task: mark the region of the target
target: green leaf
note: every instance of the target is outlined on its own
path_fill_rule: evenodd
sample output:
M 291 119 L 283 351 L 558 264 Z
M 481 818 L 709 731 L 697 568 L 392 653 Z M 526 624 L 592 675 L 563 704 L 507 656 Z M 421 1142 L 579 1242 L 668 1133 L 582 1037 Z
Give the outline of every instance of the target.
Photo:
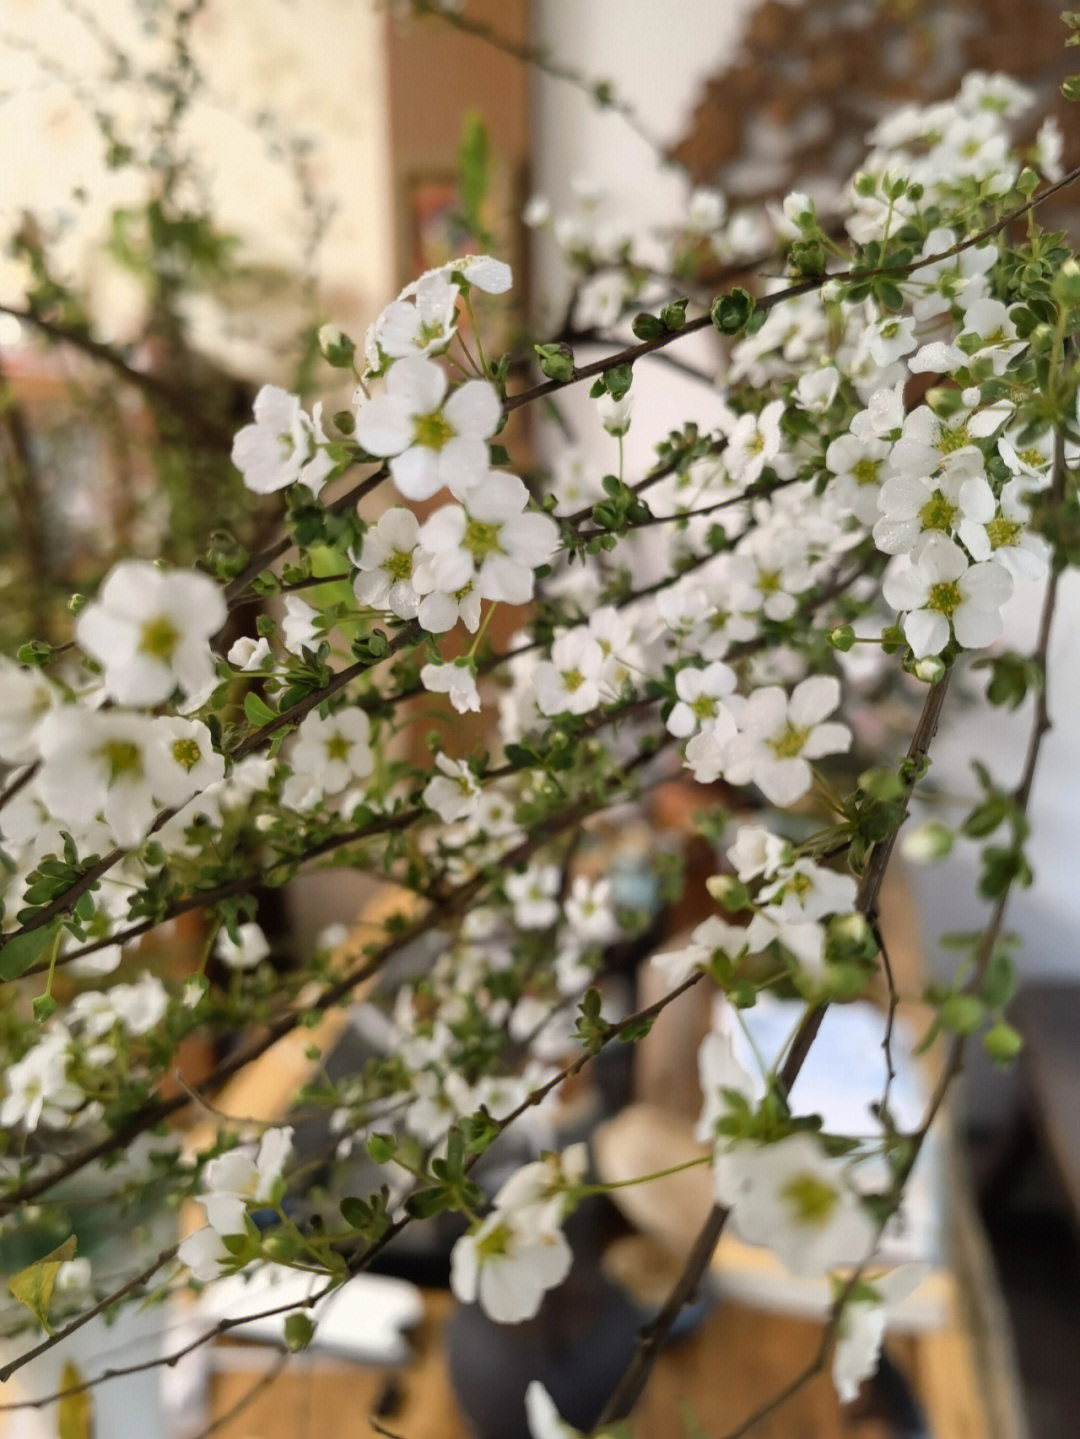
M 258 728 L 270 722 L 276 718 L 275 714 L 261 697 L 250 690 L 246 695 L 244 701 L 244 709 L 245 715 L 250 723 Z
M 60 1246 L 9 1279 L 8 1288 L 14 1298 L 28 1309 L 47 1332 L 51 1332 L 48 1320 L 49 1309 L 57 1274 L 62 1264 L 74 1258 L 76 1251 L 76 1237 L 72 1234 Z
M 1010 956 L 1006 950 L 999 947 L 992 955 L 981 989 L 982 998 L 990 1009 L 1000 1009 L 1009 1003 L 1016 991 L 1018 981 L 1014 965 Z
M 474 235 L 481 236 L 484 232 L 480 214 L 480 208 L 488 192 L 490 183 L 488 138 L 486 128 L 478 111 L 469 111 L 464 120 L 462 141 L 458 153 L 460 198 L 461 213 Z
M 12 980 L 19 977 L 39 959 L 50 951 L 62 922 L 59 917 L 49 923 L 29 932 L 16 934 L 5 942 L 0 952 L 0 980 Z
M 631 365 L 621 364 L 610 368 L 604 372 L 604 378 L 606 389 L 613 399 L 618 400 L 623 398 L 631 387 L 633 376 Z

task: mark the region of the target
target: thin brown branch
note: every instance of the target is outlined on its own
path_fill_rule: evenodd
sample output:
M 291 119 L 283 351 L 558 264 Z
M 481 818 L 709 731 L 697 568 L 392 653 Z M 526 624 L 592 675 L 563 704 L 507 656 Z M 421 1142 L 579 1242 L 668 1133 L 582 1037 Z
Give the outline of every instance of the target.
M 61 1328 L 52 1331 L 47 1338 L 0 1367 L 0 1384 L 5 1383 L 22 1367 L 64 1340 L 119 1301 L 143 1288 L 152 1276 L 175 1257 L 178 1245 L 163 1251 L 145 1268 Z
M 165 404 L 177 417 L 192 428 L 202 441 L 218 449 L 231 450 L 233 432 L 192 405 L 190 392 L 177 387 L 153 373 L 135 368 L 119 351 L 76 328 L 72 328 L 46 318 L 34 309 L 0 304 L 0 313 L 9 315 L 35 328 L 54 341 L 69 345 L 109 368 L 123 380 L 150 398 Z
M 294 542 L 291 534 L 286 534 L 255 553 L 241 572 L 225 588 L 225 597 L 231 608 L 234 603 L 246 603 L 248 599 L 244 592 L 253 579 L 269 565 L 292 547 Z M 389 475 L 389 468 L 385 464 L 326 505 L 328 512 L 338 514 L 357 504 Z

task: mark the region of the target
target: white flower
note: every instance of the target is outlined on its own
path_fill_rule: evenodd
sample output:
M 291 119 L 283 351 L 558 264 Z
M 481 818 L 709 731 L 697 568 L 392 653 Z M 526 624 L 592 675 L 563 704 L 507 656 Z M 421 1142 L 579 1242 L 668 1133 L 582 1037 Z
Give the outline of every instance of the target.
M 873 524 L 878 516 L 878 500 L 881 483 L 889 471 L 888 456 L 891 447 L 887 441 L 874 435 L 859 438 L 852 428 L 852 432 L 839 436 L 830 442 L 825 455 L 825 463 L 834 476 L 827 488 L 827 493 L 845 507 L 863 524 Z
M 699 784 L 712 784 L 725 772 L 731 745 L 738 732 L 735 718 L 728 706 L 720 706 L 716 718 L 705 722 L 695 735 L 691 737 L 685 748 L 685 762 Z
M 440 773 L 432 778 L 423 791 L 424 803 L 439 816 L 443 823 L 450 824 L 472 815 L 475 811 L 482 792 L 476 777 L 466 760 L 454 760 L 441 751 L 435 758 L 435 764 Z
M 258 1207 L 274 1201 L 280 1188 L 284 1167 L 292 1152 L 292 1128 L 277 1128 L 265 1130 L 256 1155 L 246 1146 L 229 1151 L 211 1160 L 206 1166 L 203 1176 L 203 1191 L 200 1197 L 210 1225 L 220 1235 L 242 1234 L 245 1228 L 244 1219 L 249 1204 Z
M 199 782 L 191 776 L 222 777 L 224 760 L 212 750 L 209 733 L 200 723 L 175 719 L 156 719 L 124 710 L 92 712 L 71 704 L 51 713 L 41 725 L 42 770 L 38 780 L 40 795 L 52 814 L 84 831 L 101 814 L 123 846 L 135 845 L 146 835 L 158 804 L 178 805 L 196 791 Z M 80 783 L 71 783 L 76 774 Z
M 706 969 L 718 955 L 730 960 L 736 960 L 746 951 L 748 944 L 747 932 L 744 928 L 728 924 L 718 916 L 710 916 L 693 930 L 690 944 L 680 950 L 654 954 L 649 961 L 663 973 L 666 982 L 674 989 L 686 981 L 696 969 Z
M 238 939 L 235 943 L 224 928 L 219 932 L 215 947 L 216 956 L 230 969 L 248 970 L 255 967 L 270 954 L 270 947 L 260 926 L 254 922 L 245 922 L 238 926 Z
M 473 671 L 467 663 L 450 662 L 437 664 L 428 662 L 420 671 L 420 682 L 429 693 L 447 693 L 452 706 L 458 713 L 477 712 L 481 711 L 481 700 Z
M 404 288 L 397 299 L 384 309 L 375 322 L 366 347 L 368 361 L 372 368 L 377 368 L 382 356 L 398 359 L 415 354 L 427 356 L 443 351 L 455 333 L 458 290 L 441 271 L 430 271 Z M 373 345 L 375 349 L 374 359 L 371 352 Z
M 819 865 L 809 858 L 799 858 L 778 871 L 775 878 L 758 892 L 758 903 L 769 903 L 770 909 L 777 908 L 786 920 L 799 921 L 817 920 L 831 914 L 846 914 L 854 908 L 858 885 L 853 876 Z
M 876 1239 L 877 1227 L 850 1181 L 848 1161 L 828 1155 L 814 1136 L 799 1131 L 775 1143 L 765 1144 L 750 1140 L 721 1143 L 719 1202 L 731 1205 L 739 1233 L 747 1242 L 767 1246 L 794 1274 L 818 1276 L 842 1264 L 857 1263 L 868 1257 Z
M 787 841 L 760 826 L 745 825 L 738 829 L 734 843 L 727 849 L 727 855 L 733 866 L 739 879 L 744 883 L 760 876 L 774 873 L 784 861 L 789 851 Z
M 192 571 L 164 570 L 148 562 L 133 560 L 115 564 L 95 600 L 82 611 L 76 620 L 76 639 L 83 650 L 104 665 L 104 691 L 120 704 L 154 705 L 167 699 L 178 685 L 187 696 L 196 695 L 213 681 L 213 659 L 208 640 L 224 625 L 227 612 L 219 587 L 207 576 Z
M 523 929 L 544 929 L 554 924 L 559 918 L 558 895 L 561 871 L 554 865 L 533 865 L 521 872 L 510 874 L 505 881 L 506 894 L 513 906 L 515 923 Z
M 993 559 L 1016 577 L 1035 580 L 1040 579 L 1046 572 L 1050 556 L 1050 545 L 1044 536 L 1029 529 L 1030 509 L 1026 497 L 1030 489 L 1030 481 L 1018 476 L 1004 484 L 997 508 L 988 515 L 966 515 L 957 526 L 957 535 L 977 562 Z
M 468 255 L 445 263 L 442 268 L 443 273 L 450 274 L 458 273 L 470 285 L 486 293 L 501 294 L 508 291 L 512 284 L 512 271 L 509 265 L 493 257 L 485 255 Z
M 812 676 L 796 686 L 789 698 L 780 687 L 770 686 L 752 692 L 739 716 L 739 735 L 731 741 L 726 776 L 734 784 L 756 784 L 770 802 L 783 807 L 794 802 L 810 788 L 813 776 L 808 761 L 849 749 L 852 737 L 849 729 L 841 724 L 823 722 L 839 703 L 840 687 L 836 677 Z
M 888 555 L 911 551 L 924 535 L 958 530 L 963 523 L 986 524 L 995 515 L 996 503 L 982 468 L 981 456 L 973 450 L 966 453 L 966 460 L 954 465 L 935 479 L 923 479 L 908 475 L 896 475 L 886 481 L 879 494 L 881 517 L 874 525 L 873 535 L 876 546 Z
M 177 1251 L 177 1258 L 190 1269 L 192 1276 L 200 1282 L 208 1282 L 218 1277 L 223 1267 L 232 1263 L 232 1256 L 226 1247 L 220 1234 L 212 1226 L 204 1226 L 182 1239 Z
M 703 1098 L 703 1107 L 695 1129 L 695 1137 L 703 1144 L 714 1144 L 717 1139 L 717 1123 L 729 1113 L 730 1105 L 724 1091 L 733 1091 L 751 1100 L 757 1097 L 762 1087 L 745 1068 L 736 1055 L 725 1020 L 727 1012 L 718 1004 L 714 1011 L 713 1027 L 702 1042 L 698 1054 L 699 1080 Z M 713 1162 L 723 1163 L 719 1154 Z
M 726 201 L 722 194 L 713 189 L 697 188 L 692 193 L 688 202 L 686 222 L 689 229 L 700 234 L 707 234 L 718 230 L 724 221 L 726 209 Z
M 600 944 L 610 943 L 619 936 L 620 928 L 614 912 L 614 902 L 610 880 L 602 879 L 592 883 L 584 874 L 574 878 L 564 906 L 566 923 L 581 941 Z
M 537 664 L 533 678 L 535 703 L 542 714 L 553 715 L 562 713 L 583 714 L 599 705 L 601 696 L 600 687 L 605 667 L 605 657 L 600 645 L 584 626 L 558 634 L 551 648 L 551 659 Z
M 524 1165 L 504 1182 L 493 1201 L 494 1209 L 518 1226 L 539 1231 L 556 1229 L 564 1215 L 567 1191 L 582 1182 L 588 1169 L 588 1149 L 584 1143 L 578 1142 L 569 1146 L 562 1154 L 547 1153 L 540 1160 Z
M 833 1358 L 832 1376 L 840 1403 L 849 1403 L 856 1399 L 861 1384 L 875 1373 L 885 1332 L 889 1306 L 898 1304 L 917 1288 L 930 1271 L 927 1264 L 909 1264 L 883 1275 L 875 1276 L 865 1282 L 876 1292 L 876 1299 L 857 1289 L 848 1299 L 841 1312 Z
M 337 794 L 355 779 L 363 779 L 371 773 L 374 761 L 370 745 L 370 722 L 364 710 L 355 707 L 341 709 L 324 717 L 316 710 L 311 711 L 299 725 L 295 746 L 289 756 L 295 774 L 311 778 L 321 794 Z
M 496 1210 L 474 1231 L 459 1238 L 451 1253 L 451 1288 L 456 1298 L 465 1304 L 478 1301 L 489 1317 L 500 1323 L 518 1323 L 536 1314 L 546 1291 L 561 1284 L 569 1272 L 573 1256 L 561 1229 L 537 1227 L 529 1218 L 525 1223 L 514 1222 L 517 1218 Z
M 285 615 L 282 621 L 283 641 L 286 649 L 299 656 L 304 648 L 317 649 L 321 636 L 317 623 L 320 613 L 294 594 L 286 594 L 285 599 Z
M 784 444 L 780 423 L 784 410 L 784 401 L 776 400 L 766 405 L 758 416 L 748 412 L 739 417 L 730 431 L 724 456 L 727 469 L 733 480 L 745 487 L 757 481 L 766 465 L 775 464 L 782 456 Z
M 321 427 L 321 405 L 316 406 L 311 419 L 305 414 L 297 397 L 276 386 L 266 384 L 257 394 L 254 405 L 255 423 L 242 428 L 235 437 L 232 450 L 232 462 L 241 471 L 246 487 L 257 494 L 267 494 L 298 482 L 306 485 L 317 496 L 333 467 L 333 461 L 325 447 L 327 438 Z
M 810 371 L 801 376 L 796 386 L 796 395 L 799 405 L 804 409 L 818 414 L 827 410 L 835 398 L 839 384 L 839 372 L 835 365 L 826 365 Z
M 999 428 L 1007 416 L 1007 409 L 996 405 L 973 412 L 963 408 L 947 418 L 939 416 L 924 404 L 912 411 L 904 421 L 901 436 L 895 443 L 890 457 L 893 468 L 897 474 L 920 478 L 933 475 L 946 458 L 952 464 L 981 438 L 986 438 Z
M 230 664 L 236 668 L 246 672 L 260 671 L 271 667 L 273 657 L 266 638 L 241 637 L 232 644 L 226 656 Z
M 35 1044 L 22 1058 L 9 1066 L 4 1078 L 7 1093 L 0 1107 L 0 1124 L 9 1129 L 19 1124 L 30 1132 L 42 1125 L 52 1128 L 61 1128 L 69 1122 L 71 1113 L 83 1105 L 86 1097 L 82 1089 L 69 1078 L 68 1072 L 72 1057 L 69 1047 L 70 1035 L 62 1026 L 56 1025 Z
M 459 499 L 487 468 L 487 440 L 494 432 L 502 412 L 496 390 L 485 380 L 468 381 L 447 397 L 447 375 L 438 365 L 418 355 L 398 361 L 389 372 L 384 392 L 358 405 L 355 439 L 371 455 L 391 458 L 390 471 L 399 492 L 410 500 L 428 499 L 446 485 Z
M 675 689 L 679 698 L 665 722 L 670 733 L 680 738 L 688 737 L 703 726 L 718 719 L 723 709 L 722 699 L 734 691 L 736 684 L 736 676 L 729 666 L 718 660 L 704 668 L 688 667 L 679 670 L 675 678 Z
M 800 966 L 814 977 L 822 977 L 825 966 L 825 929 L 817 920 L 802 920 L 790 919 L 769 908 L 754 914 L 746 932 L 748 943 L 754 952 L 762 951 L 774 941 L 778 941 L 792 954 Z
M 527 603 L 533 596 L 535 569 L 549 560 L 559 543 L 558 527 L 550 517 L 526 509 L 529 493 L 518 477 L 488 470 L 468 493 L 462 505 L 448 505 L 436 511 L 424 524 L 419 535 L 425 554 L 414 575 L 414 584 L 421 595 L 436 592 L 454 595 L 473 584 L 478 598 L 517 604 Z
M 0 760 L 6 764 L 19 765 L 34 762 L 39 753 L 36 737 L 39 724 L 46 714 L 60 702 L 62 694 L 41 670 L 24 668 L 0 656 Z
M 224 778 L 224 758 L 214 750 L 210 732 L 205 723 L 166 716 L 154 721 L 154 736 L 160 760 L 154 764 L 153 786 L 155 798 L 164 804 L 178 806 L 194 795 L 207 790 Z
M 884 599 L 894 609 L 904 613 L 903 630 L 916 658 L 939 653 L 949 641 L 950 631 L 963 648 L 981 648 L 993 642 L 1002 631 L 1001 608 L 1012 592 L 1012 580 L 1007 570 L 993 560 L 969 566 L 966 557 L 957 545 L 941 534 L 931 534 L 905 568 L 898 568 L 887 574 L 883 586 Z
M 886 316 L 873 323 L 866 332 L 866 345 L 869 353 L 878 366 L 884 369 L 898 359 L 908 354 L 915 348 L 914 319 L 894 316 Z
M 606 392 L 598 398 L 597 407 L 603 428 L 614 437 L 624 436 L 630 428 L 634 397 L 629 391 L 617 400 Z
M 419 545 L 419 524 L 413 512 L 400 506 L 388 510 L 365 532 L 359 556 L 351 555 L 359 571 L 354 580 L 354 592 L 359 603 L 374 609 L 388 609 L 400 618 L 409 619 L 416 617 L 419 600 L 413 577 L 415 567 L 422 552 Z

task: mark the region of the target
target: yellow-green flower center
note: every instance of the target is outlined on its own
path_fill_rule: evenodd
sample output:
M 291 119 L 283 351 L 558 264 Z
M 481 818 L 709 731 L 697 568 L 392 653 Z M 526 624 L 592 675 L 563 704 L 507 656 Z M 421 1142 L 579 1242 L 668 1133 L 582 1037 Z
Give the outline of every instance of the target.
M 690 705 L 693 715 L 699 720 L 715 717 L 717 710 L 717 704 L 714 697 L 703 694 L 697 697 Z
M 994 549 L 1014 544 L 1024 528 L 1020 522 L 1010 519 L 1000 514 L 986 525 L 986 533 L 991 544 Z
M 423 447 L 439 451 L 455 436 L 456 432 L 451 424 L 439 410 L 426 415 L 414 417 L 414 443 Z
M 784 1199 L 791 1205 L 797 1223 L 821 1225 L 828 1221 L 839 1200 L 839 1192 L 810 1171 L 792 1178 L 782 1191 Z
M 939 490 L 935 490 L 928 501 L 923 505 L 919 513 L 921 527 L 925 530 L 945 530 L 949 529 L 958 510 Z
M 505 1223 L 498 1223 L 476 1244 L 477 1258 L 484 1259 L 506 1254 L 511 1236 L 511 1227 Z
M 470 518 L 466 528 L 463 541 L 465 547 L 477 559 L 481 559 L 490 554 L 502 551 L 499 541 L 500 530 L 498 526 Z
M 965 425 L 960 424 L 953 428 L 942 427 L 938 439 L 936 447 L 941 454 L 952 454 L 970 444 L 970 435 Z
M 798 729 L 788 723 L 782 733 L 768 741 L 776 756 L 781 759 L 797 757 L 801 753 L 809 734 L 809 729 Z
M 171 749 L 172 756 L 177 763 L 189 773 L 196 766 L 202 757 L 201 750 L 196 741 L 190 738 L 184 738 L 174 742 Z
M 384 559 L 382 567 L 394 581 L 400 581 L 411 577 L 413 568 L 413 558 L 412 553 L 398 550 L 394 550 Z
M 852 467 L 851 474 L 859 486 L 867 486 L 877 482 L 882 460 L 863 457 Z
M 781 579 L 779 571 L 759 570 L 757 580 L 759 592 L 764 595 L 778 592 L 781 587 Z
M 143 767 L 142 751 L 135 743 L 118 739 L 112 739 L 107 741 L 100 753 L 105 760 L 110 785 L 123 776 L 134 777 L 142 774 Z
M 963 600 L 958 584 L 953 581 L 935 583 L 931 588 L 926 604 L 927 608 L 950 616 Z
M 566 671 L 562 671 L 561 676 L 565 690 L 572 693 L 581 687 L 584 682 L 584 677 L 580 671 L 576 669 Z
M 343 761 L 347 759 L 350 751 L 350 742 L 344 735 L 336 734 L 325 741 L 325 749 L 328 759 L 335 761 Z
M 144 622 L 141 629 L 139 647 L 140 652 L 164 662 L 170 661 L 181 638 L 181 634 L 166 615 L 157 615 Z

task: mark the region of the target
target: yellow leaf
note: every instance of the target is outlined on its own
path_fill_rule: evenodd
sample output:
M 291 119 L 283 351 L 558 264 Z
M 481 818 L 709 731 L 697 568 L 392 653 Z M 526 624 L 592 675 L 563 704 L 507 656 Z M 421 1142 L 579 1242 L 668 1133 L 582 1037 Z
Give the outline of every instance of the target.
M 93 1439 L 93 1401 L 90 1393 L 85 1387 L 75 1388 L 83 1383 L 80 1371 L 73 1362 L 68 1361 L 63 1368 L 60 1387 L 62 1391 L 74 1390 L 58 1402 L 58 1439 Z
M 77 1239 L 72 1235 L 53 1251 L 15 1275 L 8 1282 L 8 1287 L 14 1298 L 27 1307 L 46 1331 L 51 1333 L 48 1319 L 49 1309 L 56 1277 L 61 1265 L 75 1257 Z

